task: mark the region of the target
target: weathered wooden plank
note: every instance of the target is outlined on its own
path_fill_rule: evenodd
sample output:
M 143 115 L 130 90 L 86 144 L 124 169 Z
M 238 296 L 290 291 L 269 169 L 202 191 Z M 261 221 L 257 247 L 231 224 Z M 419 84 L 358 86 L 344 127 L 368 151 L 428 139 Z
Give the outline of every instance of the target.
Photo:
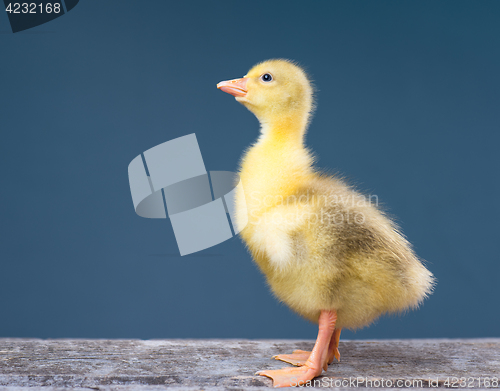
M 275 354 L 291 352 L 296 349 L 311 350 L 314 341 L 279 340 L 81 340 L 0 339 L 0 387 L 40 387 L 44 390 L 61 388 L 124 389 L 136 389 L 148 391 L 171 387 L 181 390 L 257 389 L 271 387 L 270 379 L 253 375 L 258 370 L 285 367 L 289 365 L 270 358 Z M 500 374 L 500 339 L 483 339 L 453 340 L 438 339 L 434 340 L 398 340 L 340 341 L 341 362 L 330 365 L 326 375 L 318 379 L 317 386 L 333 386 L 339 388 L 362 388 L 411 387 L 415 388 L 444 387 L 463 377 L 466 383 L 454 383 L 459 388 L 500 388 L 498 381 Z

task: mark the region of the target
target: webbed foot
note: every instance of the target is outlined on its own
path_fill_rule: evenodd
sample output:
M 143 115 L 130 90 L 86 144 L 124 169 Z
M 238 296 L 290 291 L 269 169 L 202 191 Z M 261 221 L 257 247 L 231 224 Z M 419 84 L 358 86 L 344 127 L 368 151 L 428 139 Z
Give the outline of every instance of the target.
M 276 359 L 276 360 L 280 360 L 287 363 L 297 366 L 304 366 L 311 353 L 310 351 L 296 350 L 291 354 L 280 354 L 272 357 Z
M 282 387 L 290 387 L 304 385 L 308 381 L 313 379 L 317 376 L 321 374 L 322 370 L 321 368 L 317 369 L 304 364 L 303 366 L 292 368 L 286 368 L 278 370 L 268 370 L 260 371 L 255 374 L 268 377 L 273 380 L 273 387 L 277 388 Z

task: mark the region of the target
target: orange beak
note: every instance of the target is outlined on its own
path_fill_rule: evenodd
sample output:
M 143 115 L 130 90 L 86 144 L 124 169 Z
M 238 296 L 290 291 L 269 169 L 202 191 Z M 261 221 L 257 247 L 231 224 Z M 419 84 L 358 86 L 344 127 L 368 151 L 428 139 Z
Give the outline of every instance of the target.
M 236 97 L 242 97 L 246 96 L 247 92 L 246 86 L 248 78 L 241 78 L 239 79 L 230 80 L 226 81 L 223 81 L 217 84 L 217 88 Z

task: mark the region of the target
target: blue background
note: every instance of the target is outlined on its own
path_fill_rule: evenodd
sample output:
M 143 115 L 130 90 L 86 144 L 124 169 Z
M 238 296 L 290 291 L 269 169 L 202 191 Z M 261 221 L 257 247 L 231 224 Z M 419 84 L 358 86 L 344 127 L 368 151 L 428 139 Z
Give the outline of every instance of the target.
M 235 170 L 243 150 L 258 136 L 258 122 L 246 109 L 215 87 L 218 81 L 243 76 L 254 63 L 276 56 L 293 59 L 304 65 L 317 84 L 318 107 L 307 138 L 323 169 L 334 169 L 350 178 L 361 190 L 376 195 L 397 219 L 418 253 L 438 279 L 437 289 L 419 310 L 400 316 L 384 317 L 368 328 L 343 334 L 343 338 L 499 337 L 499 259 L 500 31 L 500 1 L 273 1 L 81 1 L 71 12 L 49 23 L 17 34 L 11 33 L 6 13 L 0 11 L 0 151 L 1 173 L 0 214 L 0 337 L 88 337 L 155 338 L 187 337 L 316 338 L 316 326 L 298 317 L 274 299 L 238 237 L 192 256 L 180 257 L 169 221 L 144 219 L 134 213 L 127 177 L 127 164 L 145 149 L 195 131 L 208 170 Z

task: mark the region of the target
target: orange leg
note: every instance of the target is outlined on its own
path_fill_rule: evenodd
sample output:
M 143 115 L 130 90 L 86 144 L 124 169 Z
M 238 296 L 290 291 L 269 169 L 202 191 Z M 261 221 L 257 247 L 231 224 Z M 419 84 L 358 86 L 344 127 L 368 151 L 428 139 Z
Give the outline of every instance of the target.
M 311 353 L 310 351 L 296 350 L 289 354 L 282 354 L 271 357 L 296 366 L 302 366 L 305 364 Z M 328 364 L 332 364 L 335 358 L 340 362 L 340 354 L 338 348 L 341 329 L 335 329 L 333 333 L 332 337 L 330 341 L 328 353 Z
M 335 357 L 339 362 L 340 360 L 340 354 L 338 348 L 341 331 L 341 329 L 335 329 L 333 333 L 332 337 L 330 341 L 328 357 L 329 357 L 328 362 L 329 364 L 333 363 Z
M 279 370 L 265 370 L 256 373 L 259 375 L 270 377 L 273 381 L 273 387 L 285 387 L 302 385 L 321 374 L 323 369 L 326 370 L 328 365 L 330 341 L 334 333 L 337 317 L 336 310 L 330 311 L 321 311 L 319 318 L 319 328 L 317 340 L 311 353 L 306 361 L 302 366 L 295 368 L 287 368 Z

